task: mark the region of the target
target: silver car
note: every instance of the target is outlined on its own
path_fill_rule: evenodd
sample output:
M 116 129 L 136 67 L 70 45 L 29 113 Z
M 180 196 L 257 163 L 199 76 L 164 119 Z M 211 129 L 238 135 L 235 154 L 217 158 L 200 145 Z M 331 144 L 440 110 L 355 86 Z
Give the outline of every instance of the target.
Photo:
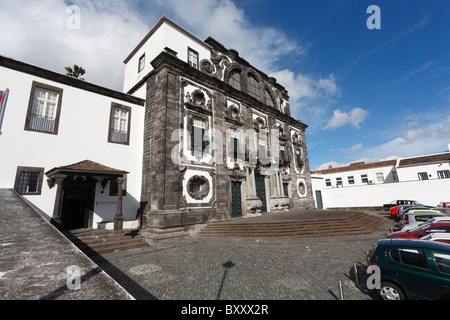
M 426 225 L 431 224 L 437 222 L 450 222 L 450 216 L 444 215 L 439 215 L 429 220 L 418 224 L 412 225 L 407 224 L 400 230 L 403 231 L 407 231 L 411 229 L 413 229 L 419 225 Z

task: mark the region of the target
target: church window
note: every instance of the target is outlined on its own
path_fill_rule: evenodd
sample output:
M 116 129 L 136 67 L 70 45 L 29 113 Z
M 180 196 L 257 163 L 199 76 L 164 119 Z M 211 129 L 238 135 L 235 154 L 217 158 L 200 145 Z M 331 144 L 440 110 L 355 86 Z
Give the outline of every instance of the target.
M 259 86 L 258 82 L 254 76 L 250 75 L 248 77 L 248 94 L 257 99 L 259 99 Z
M 241 90 L 241 84 L 240 75 L 240 71 L 236 70 L 234 70 L 230 72 L 228 79 L 228 84 L 232 86 L 234 88 L 238 90 Z

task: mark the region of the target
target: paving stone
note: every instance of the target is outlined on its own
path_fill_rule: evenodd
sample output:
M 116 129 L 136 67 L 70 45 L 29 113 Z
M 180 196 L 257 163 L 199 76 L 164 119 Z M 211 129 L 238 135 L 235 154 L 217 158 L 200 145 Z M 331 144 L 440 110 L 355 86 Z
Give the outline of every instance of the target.
M 386 224 L 372 234 L 279 240 L 247 239 L 224 237 L 207 238 L 195 237 L 187 241 L 174 242 L 172 246 L 161 250 L 145 249 L 123 255 L 105 256 L 107 261 L 98 261 L 99 265 L 120 283 L 113 272 L 119 270 L 119 278 L 124 275 L 132 280 L 123 286 L 139 283 L 140 290 L 147 291 L 147 298 L 166 300 L 332 300 L 339 299 L 339 281 L 342 281 L 345 300 L 365 300 L 378 299 L 373 293 L 366 290 L 364 284 L 366 258 L 365 253 L 371 249 L 374 242 L 383 237 L 388 229 L 393 225 L 393 221 L 389 220 Z M 353 263 L 357 263 L 362 285 L 356 285 L 353 270 Z M 126 287 L 133 295 L 133 287 Z M 152 270 L 147 272 L 136 272 L 136 270 Z

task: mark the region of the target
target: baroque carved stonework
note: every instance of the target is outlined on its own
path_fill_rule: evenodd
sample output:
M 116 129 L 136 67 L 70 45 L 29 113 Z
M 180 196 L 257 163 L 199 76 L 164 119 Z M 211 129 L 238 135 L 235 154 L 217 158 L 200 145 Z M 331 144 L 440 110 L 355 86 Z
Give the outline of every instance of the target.
M 187 183 L 187 191 L 190 197 L 196 200 L 201 200 L 205 198 L 209 194 L 210 188 L 209 182 L 207 178 L 203 176 L 199 175 L 196 175 L 189 179 Z
M 200 63 L 200 71 L 204 72 L 218 79 L 223 79 L 224 69 L 230 66 L 230 62 L 228 57 L 222 54 L 217 54 L 213 52 L 212 52 L 210 60 L 206 59 L 201 60 Z M 223 68 L 222 66 L 221 64 L 223 64 Z

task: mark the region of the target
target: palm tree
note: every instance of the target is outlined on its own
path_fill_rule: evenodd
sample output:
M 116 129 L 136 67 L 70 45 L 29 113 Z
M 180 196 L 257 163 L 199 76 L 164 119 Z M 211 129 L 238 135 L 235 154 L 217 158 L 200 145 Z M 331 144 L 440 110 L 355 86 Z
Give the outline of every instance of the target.
M 75 65 L 74 64 L 73 69 L 70 67 L 65 67 L 65 69 L 67 72 L 67 74 L 66 75 L 74 78 L 79 79 L 84 81 L 85 79 L 84 78 L 80 78 L 80 76 L 84 75 L 86 71 L 81 67 L 77 66 L 79 65 Z

